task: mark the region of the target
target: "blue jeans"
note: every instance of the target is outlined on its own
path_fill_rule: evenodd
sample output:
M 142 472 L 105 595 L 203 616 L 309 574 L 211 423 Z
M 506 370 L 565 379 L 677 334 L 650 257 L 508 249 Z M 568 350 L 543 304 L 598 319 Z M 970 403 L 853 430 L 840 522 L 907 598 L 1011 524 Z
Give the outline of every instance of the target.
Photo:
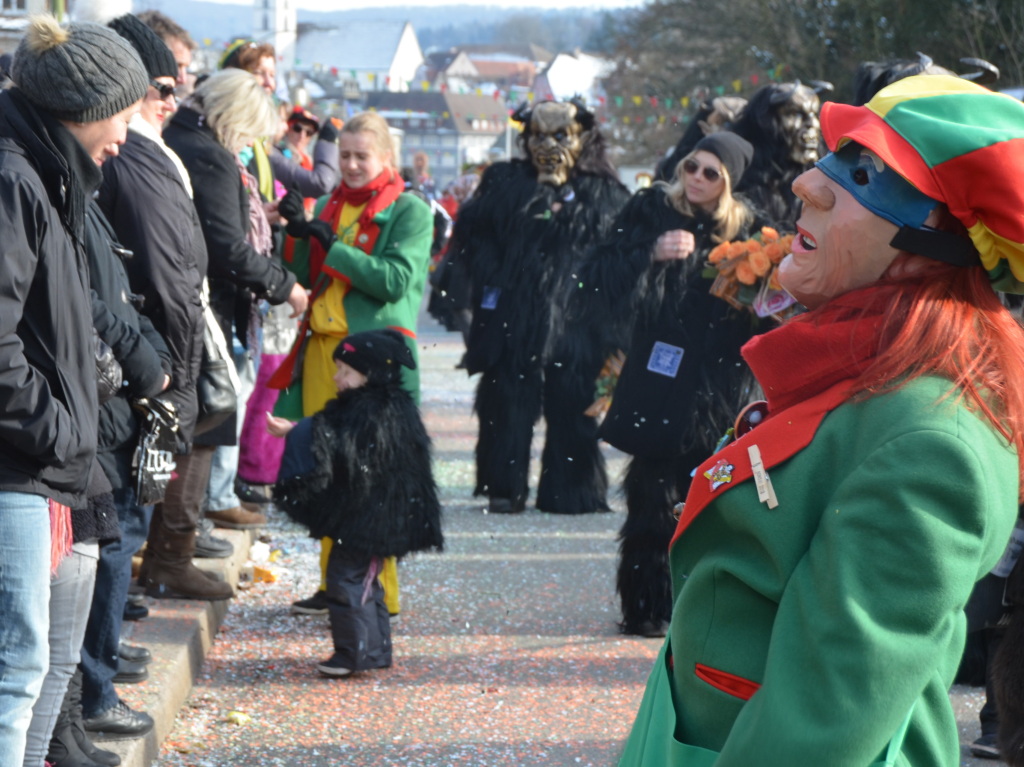
M 48 668 L 49 595 L 50 585 L 50 538 L 49 505 L 45 497 L 25 493 L 0 491 L 0 614 L 3 618 L 0 622 L 0 765 L 22 765 L 32 711 Z
M 84 718 L 92 718 L 116 705 L 118 698 L 112 681 L 117 672 L 118 648 L 123 620 L 123 613 L 131 580 L 131 556 L 141 548 L 147 537 L 153 510 L 152 506 L 138 506 L 133 488 L 127 487 L 112 491 L 122 537 L 101 547 L 96 575 L 96 584 L 81 654 L 81 667 L 83 674 L 82 703 Z
M 49 632 L 50 666 L 43 683 L 40 696 L 33 709 L 32 721 L 27 734 L 27 743 L 23 767 L 37 767 L 43 765 L 69 682 L 78 664 L 93 592 L 99 549 L 98 544 L 94 541 L 74 544 L 72 553 L 63 559 L 51 581 L 50 598 L 50 628 Z
M 235 417 L 236 429 L 236 444 L 229 446 L 218 446 L 214 452 L 207 492 L 206 511 L 223 511 L 237 507 L 241 504 L 234 488 L 238 469 L 239 451 L 237 440 L 240 435 L 244 421 L 246 404 L 255 387 L 256 375 L 255 365 L 235 337 L 233 349 L 233 355 L 240 382 L 240 390 L 238 394 L 238 410 Z

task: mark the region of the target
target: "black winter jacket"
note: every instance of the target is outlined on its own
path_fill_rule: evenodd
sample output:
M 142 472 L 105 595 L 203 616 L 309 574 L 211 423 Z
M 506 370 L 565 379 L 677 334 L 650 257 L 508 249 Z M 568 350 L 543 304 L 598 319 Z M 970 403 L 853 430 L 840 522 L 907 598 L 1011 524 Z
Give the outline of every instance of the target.
M 83 244 L 87 198 L 100 182 L 99 168 L 62 124 L 34 108 L 15 88 L 0 94 L 0 261 L 0 403 L 0 490 L 43 495 L 70 506 L 82 505 L 96 449 L 97 401 L 88 270 Z
M 113 488 L 118 489 L 130 484 L 130 462 L 138 437 L 138 423 L 130 404 L 130 399 L 160 395 L 165 374 L 171 374 L 170 355 L 166 345 L 149 320 L 140 315 L 135 305 L 138 299 L 132 294 L 123 262 L 125 251 L 117 242 L 113 230 L 94 201 L 89 207 L 85 239 L 90 271 L 90 283 L 93 290 L 93 323 L 100 337 L 110 346 L 121 365 L 124 381 L 121 393 L 101 406 L 99 418 L 98 459 Z
M 103 167 L 104 181 L 100 189 L 98 201 L 122 244 L 134 254 L 124 262 L 132 290 L 143 298 L 140 310 L 166 342 L 171 362 L 171 387 L 160 397 L 173 403 L 179 416 L 181 437 L 180 452 L 188 452 L 197 415 L 196 383 L 202 356 L 204 323 L 200 298 L 202 282 L 207 270 L 207 250 L 198 215 L 174 163 L 153 140 L 130 130 L 127 141 L 116 158 L 107 161 Z
M 274 259 L 269 259 L 256 252 L 246 241 L 249 224 L 248 196 L 234 158 L 219 142 L 201 114 L 188 107 L 180 107 L 162 133 L 165 143 L 178 154 L 188 171 L 193 185 L 195 207 L 198 213 L 209 257 L 208 273 L 210 280 L 211 306 L 230 337 L 230 322 L 233 318 L 238 339 L 246 346 L 251 292 L 273 304 L 280 304 L 286 301 L 295 282 L 295 276 Z

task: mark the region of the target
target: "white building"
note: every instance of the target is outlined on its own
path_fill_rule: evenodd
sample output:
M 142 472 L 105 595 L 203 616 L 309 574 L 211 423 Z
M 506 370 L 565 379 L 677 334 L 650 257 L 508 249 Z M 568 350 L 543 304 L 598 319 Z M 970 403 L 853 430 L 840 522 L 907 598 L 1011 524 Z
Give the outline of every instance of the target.
M 559 53 L 536 79 L 533 87 L 536 100 L 544 100 L 548 99 L 562 101 L 570 99 L 579 94 L 590 107 L 596 107 L 606 97 L 602 82 L 615 68 L 614 62 L 577 51 L 573 53 Z
M 29 15 L 52 12 L 53 8 L 50 0 L 0 0 L 0 53 L 14 53 L 26 29 Z
M 361 21 L 342 28 L 303 27 L 299 32 L 295 68 L 300 73 L 331 71 L 340 80 L 361 92 L 406 92 L 413 86 L 417 69 L 423 61 L 423 54 L 412 26 L 409 22 Z
M 254 0 L 253 39 L 263 42 L 268 42 L 274 46 L 278 61 L 278 71 L 287 72 L 293 70 L 295 66 L 297 31 L 297 11 L 295 0 Z

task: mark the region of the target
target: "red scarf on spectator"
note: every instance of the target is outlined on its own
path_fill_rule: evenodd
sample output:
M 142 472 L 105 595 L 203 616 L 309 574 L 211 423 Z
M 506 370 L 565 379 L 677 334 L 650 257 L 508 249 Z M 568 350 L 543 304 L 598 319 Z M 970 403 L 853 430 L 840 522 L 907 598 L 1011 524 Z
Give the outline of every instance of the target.
M 389 168 L 380 173 L 377 177 L 360 188 L 354 189 L 342 182 L 321 210 L 319 218 L 329 223 L 333 231 L 337 231 L 338 224 L 344 205 L 365 206 L 359 218 L 355 246 L 367 254 L 371 254 L 380 234 L 380 227 L 373 220 L 378 214 L 394 203 L 405 188 L 404 182 L 397 172 Z M 316 238 L 310 238 L 309 264 L 311 286 L 315 286 L 327 254 Z

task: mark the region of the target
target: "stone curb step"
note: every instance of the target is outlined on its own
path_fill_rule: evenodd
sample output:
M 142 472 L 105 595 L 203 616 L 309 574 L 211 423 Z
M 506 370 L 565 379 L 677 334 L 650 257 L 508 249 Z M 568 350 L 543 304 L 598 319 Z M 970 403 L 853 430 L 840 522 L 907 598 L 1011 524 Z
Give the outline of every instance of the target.
M 147 712 L 154 720 L 154 729 L 144 737 L 123 741 L 98 741 L 97 746 L 120 755 L 122 767 L 150 767 L 158 757 L 161 744 L 173 730 L 177 713 L 184 705 L 229 607 L 229 601 L 210 602 L 190 600 L 146 598 L 150 616 L 139 622 L 125 622 L 124 638 L 132 644 L 146 646 L 154 656 L 148 666 L 150 678 L 139 684 L 118 686 L 119 695 L 133 710 Z M 233 556 L 222 559 L 194 559 L 196 566 L 216 573 L 236 589 L 249 555 L 249 550 L 259 531 L 241 531 L 217 529 L 214 536 L 231 541 L 234 547 Z

